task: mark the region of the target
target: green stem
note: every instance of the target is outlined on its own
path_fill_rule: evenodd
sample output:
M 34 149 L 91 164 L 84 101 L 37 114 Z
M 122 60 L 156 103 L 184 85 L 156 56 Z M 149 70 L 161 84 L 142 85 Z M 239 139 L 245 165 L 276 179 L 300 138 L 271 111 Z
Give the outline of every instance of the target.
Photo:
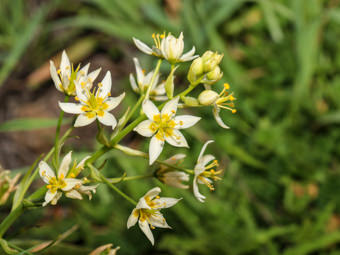
M 0 239 L 8 229 L 21 214 L 24 210 L 24 208 L 22 204 L 20 204 L 15 210 L 11 211 L 11 213 L 4 219 L 0 225 Z
M 130 119 L 133 115 L 134 113 L 138 108 L 141 104 L 145 98 L 145 95 L 141 95 L 137 102 L 132 109 L 128 114 L 126 118 L 122 124 L 121 127 L 121 129 L 125 127 L 126 124 Z
M 162 61 L 162 59 L 159 59 L 158 61 L 154 72 L 149 85 L 146 93 L 145 98 L 146 100 L 149 99 L 150 91 L 151 93 L 152 86 L 159 71 Z
M 56 130 L 55 143 L 55 148 L 54 152 L 55 152 L 54 160 L 55 168 L 57 169 L 59 165 L 59 144 L 60 146 L 59 139 L 60 131 L 64 114 L 64 111 L 61 110 L 60 112 L 58 121 Z M 70 96 L 66 95 L 65 96 L 64 102 L 68 102 L 69 101 L 69 97 Z
M 113 184 L 121 182 L 134 180 L 145 179 L 155 177 L 151 174 L 149 175 L 144 175 L 134 176 L 126 177 L 110 178 L 106 178 Z

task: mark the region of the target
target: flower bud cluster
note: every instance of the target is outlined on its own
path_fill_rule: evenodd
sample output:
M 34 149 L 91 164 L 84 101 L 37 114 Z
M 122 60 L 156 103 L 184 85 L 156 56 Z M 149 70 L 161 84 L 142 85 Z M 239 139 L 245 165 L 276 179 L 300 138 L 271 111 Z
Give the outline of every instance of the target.
M 218 54 L 217 52 L 207 51 L 201 56 L 203 57 L 196 58 L 192 63 L 190 67 L 188 75 L 188 79 L 190 83 L 194 84 L 201 81 L 203 83 L 211 85 L 215 83 L 221 79 L 223 75 L 223 73 L 220 68 L 219 65 L 223 57 L 223 54 Z

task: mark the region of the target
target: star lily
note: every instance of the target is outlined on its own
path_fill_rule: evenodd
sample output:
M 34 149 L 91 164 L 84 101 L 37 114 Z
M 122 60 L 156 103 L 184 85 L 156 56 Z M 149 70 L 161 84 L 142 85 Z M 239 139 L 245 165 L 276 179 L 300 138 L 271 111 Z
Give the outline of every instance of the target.
M 233 101 L 237 99 L 232 94 L 227 91 L 230 87 L 229 84 L 225 83 L 223 89 L 220 94 L 219 94 L 214 91 L 209 89 L 204 91 L 199 95 L 198 99 L 201 105 L 213 105 L 213 114 L 215 119 L 219 126 L 223 127 L 221 128 L 229 129 L 229 126 L 225 125 L 219 114 L 221 109 L 225 109 L 229 110 L 233 113 L 236 113 L 236 109 L 233 109 L 234 105 Z
M 196 124 L 201 118 L 189 115 L 175 116 L 179 99 L 178 97 L 177 97 L 166 103 L 160 112 L 156 106 L 149 100 L 147 100 L 143 103 L 142 108 L 144 112 L 148 118 L 148 120 L 142 121 L 134 130 L 143 136 L 148 137 L 152 136 L 149 147 L 149 161 L 150 165 L 156 160 L 162 151 L 164 146 L 164 142 L 166 141 L 173 146 L 180 147 L 188 147 L 187 141 L 179 129 L 183 129 L 188 128 Z
M 200 202 L 204 202 L 204 201 L 206 197 L 200 193 L 198 187 L 198 183 L 201 184 L 205 184 L 210 190 L 214 190 L 214 188 L 212 184 L 212 180 L 217 181 L 215 180 L 220 180 L 222 179 L 216 175 L 221 175 L 222 171 L 222 170 L 215 171 L 214 168 L 218 166 L 218 162 L 213 155 L 207 154 L 209 155 L 203 155 L 206 149 L 207 145 L 213 142 L 213 140 L 208 140 L 203 146 L 200 153 L 196 164 L 194 170 L 193 191 L 195 196 Z
M 75 122 L 74 126 L 77 127 L 88 125 L 97 119 L 103 124 L 108 126 L 112 126 L 112 130 L 117 126 L 117 121 L 113 115 L 109 112 L 118 106 L 126 94 L 124 93 L 117 97 L 110 97 L 111 85 L 111 75 L 109 71 L 108 71 L 105 76 L 101 83 L 98 84 L 98 88 L 96 92 L 92 92 L 85 87 L 82 87 L 82 85 L 76 84 L 76 91 L 77 95 L 76 99 L 78 99 L 81 103 L 65 103 L 59 102 L 60 108 L 65 112 L 73 114 L 79 114 Z
M 94 80 L 96 79 L 100 72 L 101 68 L 98 69 L 90 73 L 88 71 L 90 65 L 89 63 L 79 70 L 79 66 L 75 71 L 73 68 L 67 55 L 65 49 L 62 53 L 60 68 L 57 70 L 53 61 L 50 61 L 50 73 L 53 81 L 57 89 L 58 90 L 65 93 L 65 94 L 74 96 L 76 93 L 75 82 L 81 83 L 89 89 L 91 89 Z
M 68 192 L 72 190 L 76 185 L 81 185 L 82 181 L 78 179 L 73 178 L 69 178 L 68 174 L 69 172 L 69 166 L 71 162 L 72 152 L 69 152 L 63 159 L 57 172 L 57 176 L 54 172 L 44 160 L 39 163 L 39 173 L 44 182 L 47 184 L 47 188 L 48 190 L 45 195 L 45 201 L 42 206 L 46 206 L 49 202 L 54 206 L 62 195 L 62 192 Z
M 189 181 L 189 176 L 188 174 L 181 171 L 177 171 L 173 169 L 169 166 L 161 165 L 159 171 L 158 169 L 156 173 L 158 179 L 165 184 L 171 186 L 178 188 L 185 189 L 189 188 L 189 186 L 182 183 Z M 166 163 L 170 165 L 177 165 L 187 156 L 184 154 L 177 154 L 164 161 Z
M 164 208 L 168 208 L 174 206 L 180 199 L 171 198 L 165 197 L 159 197 L 158 195 L 161 191 L 160 187 L 155 187 L 146 193 L 138 202 L 136 208 L 132 212 L 127 222 L 127 227 L 128 229 L 133 226 L 138 222 L 141 229 L 154 246 L 154 238 L 150 228 L 153 229 L 156 227 L 163 228 L 171 228 L 167 223 L 160 210 Z
M 167 96 L 164 94 L 166 93 L 164 85 L 165 83 L 163 82 L 158 85 L 157 85 L 159 78 L 159 74 L 157 74 L 152 85 L 151 83 L 150 85 L 154 72 L 153 70 L 145 75 L 144 71 L 140 65 L 140 64 L 137 58 L 133 59 L 135 66 L 137 78 L 137 83 L 132 73 L 129 77 L 131 86 L 133 90 L 137 93 L 142 94 L 146 92 L 148 87 L 151 86 L 150 97 L 155 100 L 160 101 L 162 101 L 167 100 Z
M 154 41 L 155 45 L 151 48 L 144 43 L 134 37 L 133 40 L 137 48 L 143 52 L 149 55 L 154 55 L 161 58 L 165 59 L 172 64 L 179 62 L 183 62 L 190 61 L 198 57 L 198 55 L 194 55 L 195 51 L 195 46 L 188 52 L 184 54 L 183 53 L 184 48 L 183 33 L 181 32 L 179 37 L 177 38 L 169 33 L 166 37 L 165 33 L 161 34 L 153 34 L 152 37 Z

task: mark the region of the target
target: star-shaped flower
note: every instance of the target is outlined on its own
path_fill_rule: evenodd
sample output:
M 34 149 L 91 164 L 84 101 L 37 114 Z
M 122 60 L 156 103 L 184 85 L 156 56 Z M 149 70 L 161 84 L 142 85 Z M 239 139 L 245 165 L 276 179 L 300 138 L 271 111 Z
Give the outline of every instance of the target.
M 168 99 L 166 95 L 165 96 L 166 91 L 164 86 L 165 82 L 163 82 L 158 85 L 157 85 L 159 78 L 159 74 L 157 74 L 154 80 L 153 84 L 151 84 L 152 76 L 153 78 L 154 71 L 148 72 L 150 73 L 145 74 L 145 72 L 140 65 L 140 64 L 137 58 L 133 59 L 135 65 L 137 78 L 137 83 L 134 76 L 135 75 L 131 74 L 129 75 L 131 85 L 133 90 L 137 93 L 142 94 L 146 92 L 149 86 L 151 86 L 150 95 L 151 98 L 158 101 L 163 101 Z
M 159 197 L 158 195 L 161 191 L 160 187 L 155 187 L 146 193 L 139 201 L 136 207 L 132 212 L 127 222 L 127 227 L 128 229 L 133 226 L 138 222 L 141 229 L 154 246 L 154 238 L 150 228 L 153 229 L 156 227 L 163 228 L 171 228 L 167 223 L 160 210 L 164 208 L 168 208 L 174 206 L 180 199 L 171 198 L 165 197 Z
M 53 81 L 57 89 L 58 90 L 65 93 L 65 94 L 74 96 L 76 93 L 75 83 L 77 82 L 87 88 L 91 89 L 94 80 L 96 79 L 100 72 L 101 68 L 98 69 L 90 73 L 88 71 L 90 65 L 89 63 L 79 70 L 78 69 L 74 70 L 67 55 L 65 49 L 62 53 L 60 68 L 57 70 L 53 61 L 50 61 L 50 73 Z
M 200 193 L 198 187 L 198 183 L 200 184 L 204 184 L 209 187 L 210 190 L 214 190 L 212 183 L 214 181 L 222 179 L 216 175 L 221 175 L 222 171 L 222 170 L 215 171 L 214 168 L 218 166 L 218 162 L 213 155 L 207 154 L 209 155 L 203 155 L 206 149 L 207 145 L 213 142 L 213 140 L 208 140 L 203 146 L 200 153 L 196 164 L 194 170 L 193 191 L 195 196 L 200 202 L 204 202 L 204 201 L 206 197 Z
M 134 37 L 133 40 L 137 48 L 143 52 L 149 55 L 154 55 L 161 58 L 165 59 L 172 64 L 179 62 L 183 62 L 190 61 L 198 57 L 198 55 L 194 55 L 195 51 L 195 46 L 188 52 L 183 54 L 184 47 L 183 34 L 181 31 L 179 38 L 174 37 L 170 32 L 166 37 L 165 33 L 161 34 L 153 34 L 152 36 L 154 40 L 155 45 L 151 48 L 144 43 Z
M 166 103 L 160 112 L 156 106 L 149 100 L 147 100 L 143 103 L 142 108 L 144 112 L 148 118 L 148 120 L 142 121 L 134 130 L 143 136 L 148 137 L 152 136 L 149 147 L 149 161 L 150 165 L 156 160 L 162 151 L 164 146 L 164 142 L 166 141 L 170 144 L 177 147 L 188 147 L 187 141 L 179 129 L 183 129 L 188 128 L 196 124 L 201 118 L 189 115 L 175 116 L 179 99 L 178 97 L 177 97 Z
M 60 108 L 65 112 L 73 114 L 79 114 L 75 122 L 74 126 L 77 127 L 88 125 L 97 119 L 103 124 L 108 126 L 112 126 L 112 130 L 117 126 L 117 121 L 113 115 L 109 112 L 118 106 L 126 94 L 124 93 L 117 97 L 110 97 L 111 85 L 111 75 L 109 71 L 108 71 L 105 76 L 101 83 L 98 84 L 98 88 L 96 92 L 94 91 L 92 92 L 85 87 L 80 84 L 76 84 L 77 99 L 81 102 L 79 103 L 65 103 L 59 102 Z

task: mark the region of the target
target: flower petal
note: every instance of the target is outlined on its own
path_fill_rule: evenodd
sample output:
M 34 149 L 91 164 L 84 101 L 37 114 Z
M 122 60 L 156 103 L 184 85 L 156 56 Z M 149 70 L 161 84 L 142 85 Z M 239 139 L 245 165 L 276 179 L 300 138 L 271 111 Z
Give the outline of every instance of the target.
M 139 215 L 139 211 L 137 209 L 133 209 L 133 210 L 130 215 L 127 222 L 127 227 L 128 229 L 136 224 L 138 220 Z
M 94 120 L 95 122 L 96 116 L 90 117 L 89 117 L 85 114 L 80 114 L 77 118 L 75 122 L 74 127 L 78 127 L 85 126 L 93 122 Z
M 125 92 L 123 93 L 117 97 L 108 97 L 105 101 L 106 104 L 108 104 L 108 108 L 105 110 L 110 111 L 117 107 L 121 102 L 124 98 L 125 96 Z
M 214 140 L 209 140 L 206 142 L 205 143 L 202 148 L 199 155 L 198 160 L 197 162 L 201 162 L 201 159 L 207 147 L 210 143 L 214 142 Z
M 137 82 L 138 84 L 143 83 L 144 78 L 144 74 L 141 66 L 140 65 L 140 64 L 137 58 L 133 58 L 133 59 L 135 66 L 137 78 Z
M 48 184 L 50 178 L 56 177 L 54 172 L 45 161 L 40 161 L 39 166 L 39 173 L 44 182 Z
M 163 82 L 157 86 L 152 90 L 152 94 L 155 95 L 164 95 L 166 93 L 165 86 L 165 82 Z
M 83 67 L 81 68 L 77 74 L 77 76 L 87 76 L 88 71 L 90 64 L 89 62 L 88 64 L 87 64 Z
M 103 124 L 108 126 L 112 126 L 112 128 L 113 130 L 116 126 L 117 125 L 117 121 L 115 117 L 111 113 L 104 111 L 104 112 L 103 116 L 101 116 L 97 115 L 98 120 Z
M 147 221 L 145 220 L 143 221 L 139 220 L 139 226 L 140 228 L 149 240 L 153 246 L 154 244 L 154 238 L 152 233 L 149 227 L 149 225 Z
M 199 117 L 188 115 L 182 115 L 180 116 L 176 116 L 174 119 L 174 120 L 176 123 L 176 128 L 181 129 L 189 128 L 190 127 L 196 124 L 201 118 Z
M 156 135 L 151 138 L 149 148 L 149 163 L 150 165 L 154 163 L 154 162 L 159 156 L 163 149 L 164 145 L 164 141 L 160 139 L 157 138 Z
M 155 227 L 164 228 L 171 228 L 167 223 L 163 215 L 158 211 L 154 213 L 150 216 L 149 221 L 150 219 L 150 224 Z
M 129 80 L 132 88 L 134 92 L 138 93 L 139 91 L 139 89 L 136 82 L 134 77 L 133 74 L 130 74 L 129 76 Z
M 67 76 L 67 78 L 71 76 L 71 66 L 70 61 L 67 55 L 65 50 L 63 50 L 61 60 L 60 69 L 63 75 L 63 76 Z
M 151 199 L 155 198 L 161 191 L 161 188 L 160 187 L 157 187 L 153 188 L 146 193 L 143 197 L 149 197 Z
M 87 81 L 91 83 L 95 82 L 94 81 L 98 76 L 101 71 L 101 68 L 99 68 L 91 72 L 87 75 Z
M 169 114 L 167 115 L 172 116 L 176 114 L 178 102 L 179 101 L 179 97 L 175 97 L 175 98 L 166 103 L 162 109 L 161 112 L 162 116 L 164 114 Z
M 138 126 L 134 128 L 134 131 L 138 132 L 141 135 L 146 137 L 150 137 L 155 133 L 150 127 L 153 122 L 150 120 L 145 120 L 141 122 Z
M 96 94 L 97 97 L 104 98 L 108 97 L 109 93 L 110 93 L 112 84 L 111 75 L 110 71 L 107 71 L 107 72 L 104 78 L 101 83 L 101 86 L 98 85 L 98 90 Z
M 177 162 L 185 158 L 186 156 L 185 154 L 181 153 L 182 154 L 178 154 L 174 155 L 163 162 L 173 165 L 177 163 Z
M 145 100 L 142 105 L 143 112 L 144 112 L 149 119 L 153 121 L 155 115 L 161 114 L 160 113 L 157 107 L 149 100 Z
M 44 206 L 45 206 L 52 201 L 57 194 L 57 192 L 56 190 L 53 194 L 50 190 L 48 190 L 45 195 L 45 202 L 41 205 Z
M 218 105 L 217 107 L 215 103 L 213 110 L 213 115 L 216 121 L 219 126 L 225 129 L 230 129 L 230 127 L 225 124 L 219 114 L 220 110 L 220 108 L 218 108 Z
M 173 146 L 178 147 L 185 147 L 189 148 L 189 147 L 185 138 L 183 135 L 179 130 L 173 129 L 173 135 L 171 136 L 165 136 L 165 140 L 170 144 Z
M 82 109 L 82 105 L 81 104 L 71 103 L 58 102 L 59 104 L 59 106 L 64 112 L 72 114 L 79 114 L 83 113 Z
M 183 62 L 190 61 L 198 57 L 200 55 L 194 55 L 195 51 L 195 47 L 193 45 L 193 48 L 189 51 L 181 56 L 180 61 Z
M 50 61 L 50 74 L 52 79 L 54 83 L 56 88 L 60 91 L 63 92 L 63 87 L 58 75 L 56 68 L 53 61 Z
M 82 196 L 77 190 L 73 189 L 65 193 L 65 196 L 72 199 L 77 199 L 82 200 L 83 198 Z
M 162 197 L 158 199 L 157 198 L 155 202 L 158 204 L 160 209 L 164 208 L 168 208 L 173 206 L 183 198 L 181 198 L 179 199 L 166 197 Z
M 199 192 L 197 181 L 197 176 L 195 176 L 193 182 L 193 191 L 194 195 L 199 201 L 203 203 L 204 202 L 206 197 Z
M 86 86 L 84 87 L 77 82 L 75 82 L 76 86 L 75 85 L 76 89 L 76 94 L 78 99 L 83 102 L 87 102 L 88 100 L 88 98 L 90 94 L 89 90 Z
M 133 40 L 137 48 L 143 52 L 149 55 L 151 55 L 153 52 L 151 48 L 144 43 L 137 39 L 133 37 Z
M 82 181 L 78 179 L 70 178 L 65 178 L 64 180 L 66 184 L 67 185 L 63 188 L 61 189 L 64 191 L 68 191 L 72 189 L 77 185 L 81 185 L 82 183 Z
M 72 151 L 71 151 L 66 155 L 65 155 L 60 165 L 58 172 L 58 176 L 59 180 L 61 177 L 61 179 L 66 177 L 68 173 L 69 169 L 69 165 L 70 165 L 72 158 Z
M 91 157 L 89 156 L 84 157 L 78 164 L 77 163 L 76 169 L 81 169 L 81 171 L 84 167 L 84 165 L 87 159 Z
M 56 205 L 58 201 L 61 197 L 62 196 L 62 192 L 58 191 L 57 191 L 55 196 L 54 197 L 51 202 L 51 205 Z
M 201 157 L 199 162 L 197 163 L 203 164 L 201 165 L 205 166 L 211 161 L 215 159 L 215 157 L 213 155 L 209 154 L 207 155 L 205 155 Z

